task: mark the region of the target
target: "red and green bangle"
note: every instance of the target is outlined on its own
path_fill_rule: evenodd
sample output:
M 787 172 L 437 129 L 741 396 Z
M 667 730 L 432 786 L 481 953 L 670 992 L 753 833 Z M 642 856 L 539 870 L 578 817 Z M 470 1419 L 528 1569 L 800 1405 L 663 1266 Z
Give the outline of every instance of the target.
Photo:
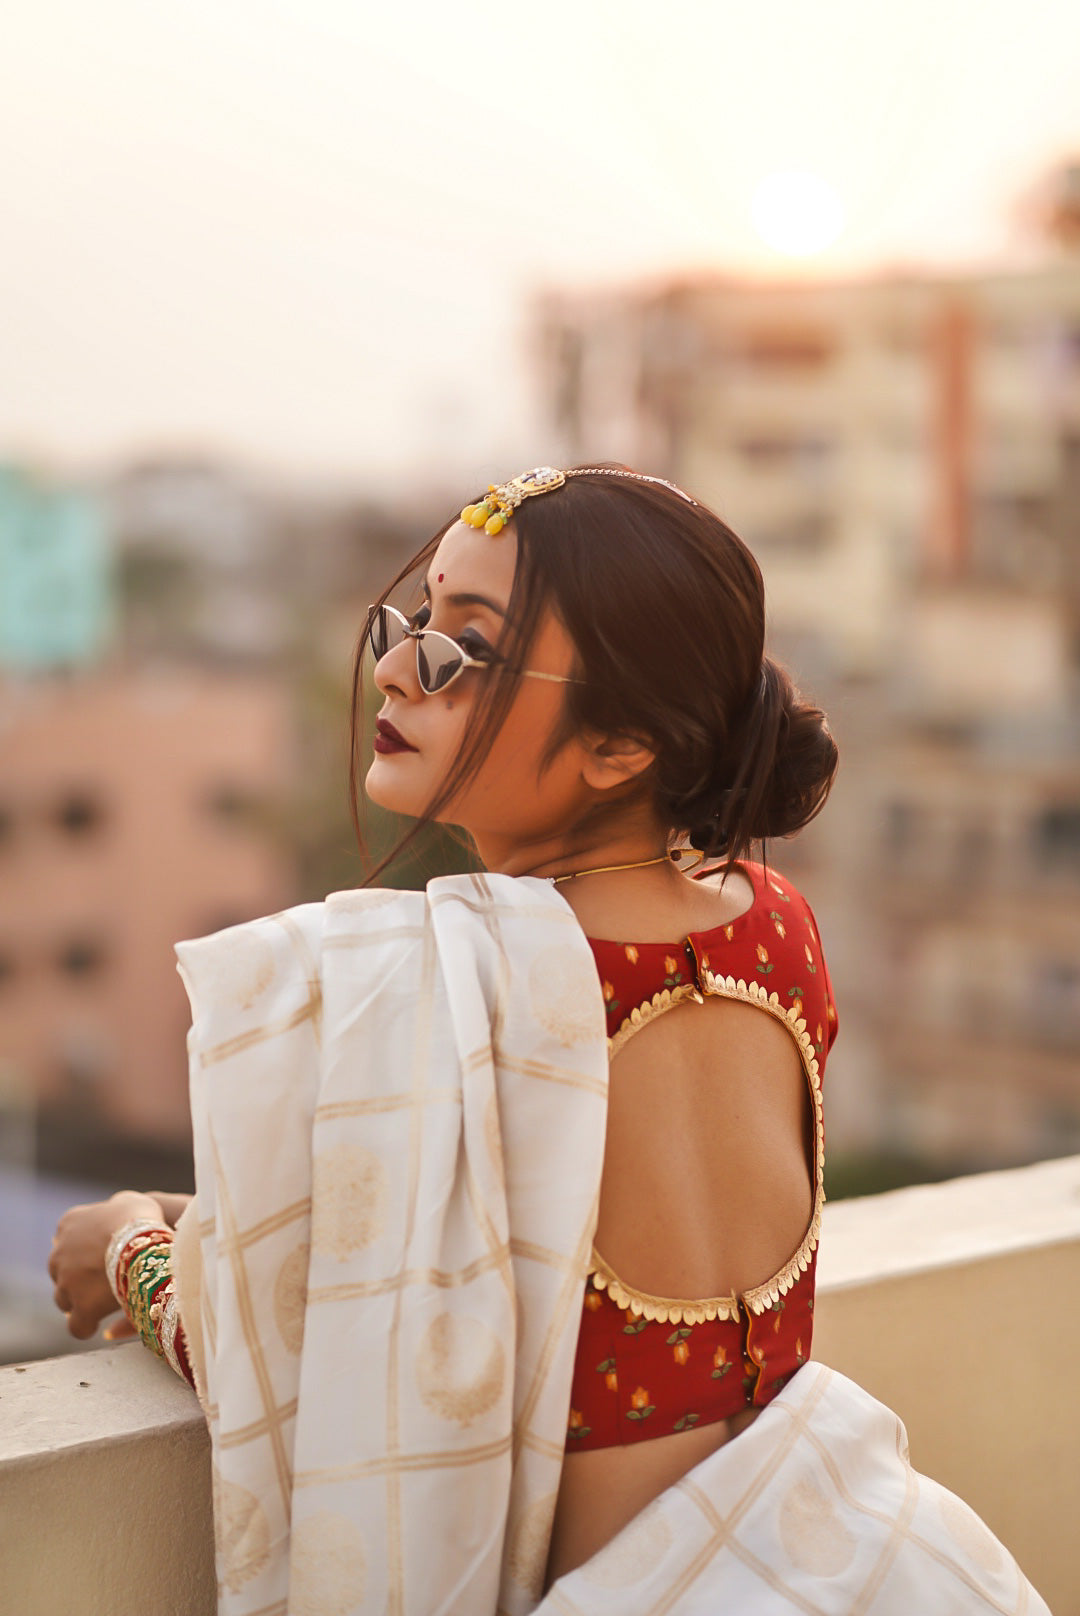
M 174 1232 L 163 1224 L 141 1221 L 126 1225 L 114 1234 L 107 1249 L 105 1262 L 106 1274 L 114 1296 L 145 1345 L 168 1362 L 177 1374 L 194 1385 L 172 1280 L 171 1253 Z

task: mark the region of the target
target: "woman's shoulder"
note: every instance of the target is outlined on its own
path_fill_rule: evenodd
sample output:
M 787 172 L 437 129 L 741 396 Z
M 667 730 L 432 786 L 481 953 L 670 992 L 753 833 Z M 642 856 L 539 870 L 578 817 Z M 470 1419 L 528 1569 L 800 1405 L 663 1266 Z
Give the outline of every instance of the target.
M 828 968 L 814 911 L 799 887 L 773 867 L 759 863 L 744 866 L 755 888 L 755 901 L 738 922 L 709 934 L 690 937 L 697 957 L 714 975 L 754 982 L 785 1009 L 792 1008 L 805 1017 L 819 1060 L 835 1040 L 838 1018 Z
M 756 992 L 801 1016 L 806 1014 L 819 1057 L 835 1035 L 836 1011 L 814 912 L 798 887 L 779 871 L 759 861 L 735 866 L 747 882 L 747 902 L 740 912 L 714 925 L 709 919 L 691 924 L 665 942 L 589 937 L 608 1013 L 609 1032 L 615 1032 L 632 1010 L 666 992 L 674 997 L 691 994 L 709 974 L 741 995 L 750 983 Z M 718 865 L 697 877 L 704 882 L 721 880 L 724 866 Z
M 632 946 L 642 949 L 669 949 L 682 946 L 692 939 L 707 939 L 714 934 L 732 940 L 736 934 L 741 935 L 797 915 L 817 939 L 816 925 L 807 901 L 795 884 L 769 865 L 739 861 L 729 870 L 720 862 L 695 874 L 687 884 L 691 901 L 672 909 L 663 919 L 651 916 L 646 924 L 627 924 L 625 915 L 613 925 L 585 926 L 593 949 Z
M 782 962 L 786 971 L 798 967 L 814 972 L 821 957 L 821 943 L 813 911 L 798 887 L 773 867 L 759 863 L 741 863 L 738 867 L 754 890 L 752 900 L 738 915 L 724 924 L 691 928 L 687 940 L 699 959 L 708 954 L 722 974 L 730 974 L 723 961 L 733 968 L 737 959 L 741 964 L 744 956 L 756 961 L 756 971 L 770 974 Z M 711 871 L 701 878 L 709 881 Z
M 774 867 L 759 860 L 741 860 L 733 866 L 747 885 L 747 900 L 740 913 L 728 923 L 740 929 L 750 929 L 798 916 L 817 937 L 817 930 L 810 903 L 795 882 Z M 704 885 L 719 889 L 725 884 L 725 867 L 721 861 L 700 872 L 696 879 Z M 691 935 L 703 935 L 710 930 L 708 926 L 691 927 Z M 721 924 L 710 929 L 723 932 L 727 926 Z

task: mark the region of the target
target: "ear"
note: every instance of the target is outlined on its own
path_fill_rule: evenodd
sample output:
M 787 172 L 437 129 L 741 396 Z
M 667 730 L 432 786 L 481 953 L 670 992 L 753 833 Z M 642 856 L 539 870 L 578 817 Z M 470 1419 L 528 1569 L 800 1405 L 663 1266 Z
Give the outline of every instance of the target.
M 645 772 L 655 762 L 655 753 L 642 738 L 627 735 L 594 737 L 585 743 L 582 773 L 585 783 L 595 790 L 606 791 L 633 780 Z

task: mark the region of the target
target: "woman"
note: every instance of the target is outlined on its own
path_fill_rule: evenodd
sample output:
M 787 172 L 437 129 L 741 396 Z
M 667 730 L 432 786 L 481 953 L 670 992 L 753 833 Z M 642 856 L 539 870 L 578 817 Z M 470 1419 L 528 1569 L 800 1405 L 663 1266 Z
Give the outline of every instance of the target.
M 553 1609 L 609 1608 L 631 1610 L 620 1531 L 663 1537 L 665 1609 L 702 1608 L 671 1602 L 670 1522 L 692 1494 L 675 1486 L 691 1472 L 725 1486 L 722 1449 L 764 1456 L 783 1420 L 749 1431 L 774 1401 L 787 1411 L 811 1347 L 814 1266 L 822 1200 L 821 1079 L 837 1018 L 813 914 L 789 881 L 748 857 L 755 843 L 797 832 L 824 804 L 837 764 L 826 720 L 765 654 L 762 575 L 747 548 L 714 514 L 666 481 L 605 466 L 526 473 L 463 509 L 390 587 L 419 572 L 422 600 L 408 616 L 380 600 L 366 628 L 382 698 L 366 792 L 388 810 L 463 826 L 492 882 L 440 882 L 391 911 L 351 900 L 328 921 L 297 918 L 291 947 L 328 960 L 317 992 L 252 1029 L 199 1013 L 203 981 L 229 968 L 230 954 L 181 953 L 196 1009 L 194 1047 L 223 1060 L 311 1014 L 339 1015 L 340 1053 L 313 1055 L 309 1194 L 282 1206 L 310 1205 L 311 1237 L 301 1248 L 307 1299 L 295 1399 L 296 1445 L 277 1454 L 286 1501 L 226 1574 L 223 1609 L 321 1609 L 317 1567 L 335 1563 L 357 1601 L 362 1582 L 391 1608 L 534 1608 L 544 1585 Z M 215 1227 L 211 1281 L 181 1278 L 177 1313 L 168 1229 L 180 1208 L 129 1193 L 62 1219 L 50 1267 L 73 1334 L 89 1335 L 114 1304 L 105 1271 L 132 1324 L 219 1408 L 228 1367 L 214 1277 L 247 1242 L 234 1207 L 251 1140 L 222 1168 L 228 1120 L 201 1130 L 196 1096 L 196 1158 L 202 1228 Z M 511 1463 L 483 1504 L 439 1535 L 440 1511 L 461 1508 L 462 1487 L 423 1505 L 447 1595 L 411 1594 L 408 1495 L 343 1496 L 342 1487 L 401 1466 L 402 1432 L 382 1430 L 362 1467 L 326 1417 L 341 1327 L 322 1347 L 312 1298 L 332 1299 L 398 1408 L 398 1358 L 380 1359 L 383 1325 L 356 1324 L 376 1294 L 397 1296 L 384 1326 L 395 1340 L 418 1282 L 445 1296 L 471 1285 L 494 1252 L 517 1319 L 498 1290 L 473 1291 L 467 1314 L 420 1315 L 416 1396 L 400 1408 L 475 1433 L 496 1408 L 505 1341 L 515 1342 L 514 1395 L 497 1441 L 457 1451 L 453 1464 Z M 376 1091 L 386 1069 L 406 1064 L 404 1043 L 443 1015 L 448 1032 L 425 1046 L 424 1089 L 448 1039 L 468 1172 L 446 1169 L 431 1192 L 444 1228 L 487 1231 L 453 1273 L 408 1255 L 418 1225 L 435 1219 L 413 1182 L 436 1147 L 413 1128 L 402 1242 L 388 1269 L 363 1268 L 390 1218 L 376 1119 L 407 1103 Z M 530 1157 L 517 1139 L 511 1073 L 550 1076 Z M 396 915 L 412 959 L 436 960 L 415 1004 L 386 1009 L 406 956 L 387 952 Z M 346 1183 L 333 1177 L 342 1157 L 317 1145 L 319 1118 L 365 1115 Z M 499 1588 L 448 1568 L 469 1534 L 494 1540 Z M 291 1581 L 279 1607 L 263 1598 L 270 1539 L 291 1530 Z M 487 1051 L 494 1077 L 483 1118 L 488 1157 L 470 1144 L 471 1082 Z M 230 1302 L 250 1345 L 252 1297 L 280 1291 L 288 1260 Z M 477 1207 L 492 1160 L 505 1180 L 507 1230 Z M 837 1577 L 800 1549 L 788 1530 L 784 1577 Z M 353 1525 L 385 1507 L 385 1548 L 361 1550 Z M 599 1032 L 613 1061 L 605 1118 L 594 1102 Z M 569 1285 L 531 1292 L 525 1262 L 568 1272 Z M 296 1478 L 322 1488 L 331 1507 L 308 1517 Z M 482 1029 L 461 1034 L 459 1005 L 480 996 Z M 267 1055 L 251 1093 L 281 1095 Z M 335 985 L 332 947 L 352 950 L 344 988 Z M 361 742 L 359 653 L 353 695 L 354 762 Z M 429 915 L 445 899 L 460 921 L 452 935 Z M 398 1031 L 375 1060 L 381 1018 L 394 1014 Z M 534 1338 L 537 1315 L 563 1310 L 566 1320 Z M 371 1062 L 371 1091 L 357 1097 L 356 1062 Z M 647 1602 L 639 1541 L 631 1580 Z M 572 1073 L 555 1067 L 573 1044 L 583 1050 Z M 258 1349 L 250 1385 L 273 1378 Z M 567 1426 L 554 1440 L 545 1397 Z M 241 1438 L 215 1443 L 222 1464 Z

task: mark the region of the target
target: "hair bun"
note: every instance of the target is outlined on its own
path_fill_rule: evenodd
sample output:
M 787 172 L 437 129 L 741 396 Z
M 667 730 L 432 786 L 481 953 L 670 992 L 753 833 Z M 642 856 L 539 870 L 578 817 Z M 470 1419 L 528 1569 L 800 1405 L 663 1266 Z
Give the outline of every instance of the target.
M 836 774 L 838 751 L 823 711 L 816 704 L 804 700 L 783 668 L 766 657 L 757 701 L 751 705 L 743 745 L 743 760 L 732 796 L 742 793 L 744 801 L 733 806 L 741 840 L 761 840 L 792 835 L 811 821 L 823 806 Z
M 724 854 L 729 846 L 730 838 L 727 826 L 731 816 L 733 804 L 733 792 L 728 788 L 721 792 L 715 812 L 705 814 L 688 826 L 687 833 L 689 844 L 710 859 Z
M 692 846 L 709 857 L 740 858 L 756 842 L 793 835 L 815 817 L 827 798 L 837 769 L 838 752 L 822 709 L 802 698 L 784 669 L 766 657 L 759 682 L 746 708 L 739 728 L 717 755 L 722 777 L 701 781 L 675 807 L 676 816 L 685 828 Z

